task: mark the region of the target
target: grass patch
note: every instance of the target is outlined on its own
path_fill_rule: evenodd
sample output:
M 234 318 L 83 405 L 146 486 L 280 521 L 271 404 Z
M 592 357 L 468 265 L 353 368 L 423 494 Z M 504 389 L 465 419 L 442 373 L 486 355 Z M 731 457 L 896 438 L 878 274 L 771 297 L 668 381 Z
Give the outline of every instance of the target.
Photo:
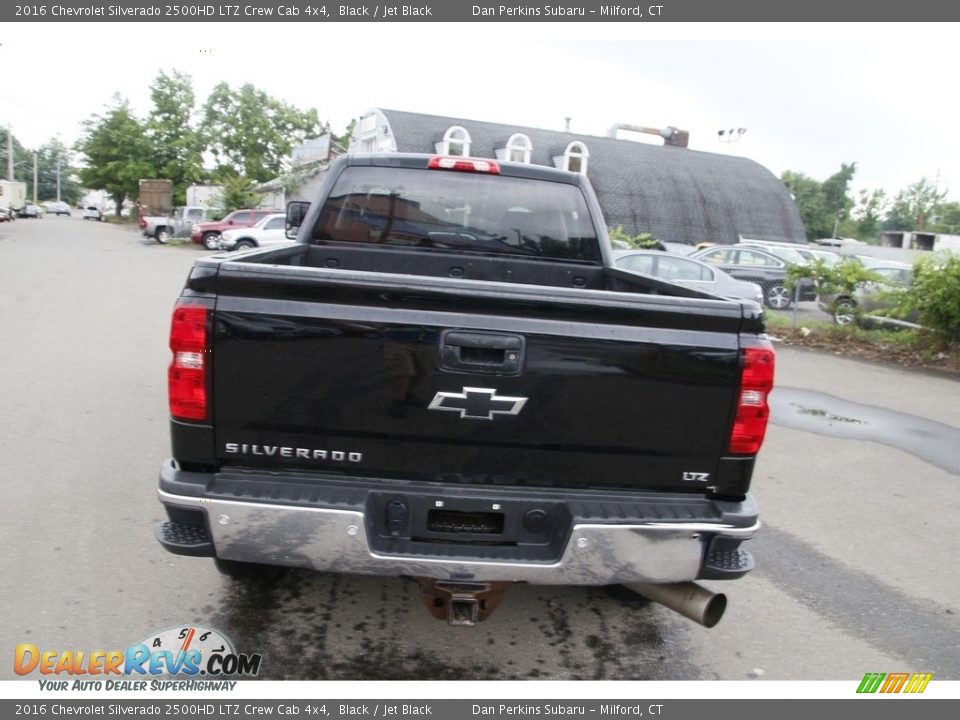
M 960 377 L 960 344 L 946 344 L 933 333 L 909 329 L 866 328 L 855 325 L 841 326 L 826 320 L 811 320 L 795 322 L 790 312 L 767 311 L 766 315 L 768 333 L 785 344 L 828 352 L 839 356 L 868 360 L 910 368 L 914 367 L 935 370 Z

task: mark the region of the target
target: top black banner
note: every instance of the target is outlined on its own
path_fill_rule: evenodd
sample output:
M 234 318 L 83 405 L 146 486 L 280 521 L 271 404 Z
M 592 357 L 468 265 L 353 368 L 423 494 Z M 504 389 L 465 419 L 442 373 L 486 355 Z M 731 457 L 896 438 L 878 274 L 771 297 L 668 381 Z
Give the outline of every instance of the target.
M 960 20 L 960 5 L 936 0 L 914 0 L 908 3 L 891 0 L 795 0 L 791 2 L 771 2 L 767 0 L 654 0 L 611 2 L 597 0 L 517 1 L 502 3 L 479 0 L 429 0 L 406 3 L 352 0 L 329 2 L 322 0 L 255 0 L 248 2 L 227 3 L 220 0 L 205 0 L 170 3 L 145 0 L 37 0 L 0 6 L 0 22 L 225 22 L 605 22 L 609 23 L 682 22 L 938 22 Z

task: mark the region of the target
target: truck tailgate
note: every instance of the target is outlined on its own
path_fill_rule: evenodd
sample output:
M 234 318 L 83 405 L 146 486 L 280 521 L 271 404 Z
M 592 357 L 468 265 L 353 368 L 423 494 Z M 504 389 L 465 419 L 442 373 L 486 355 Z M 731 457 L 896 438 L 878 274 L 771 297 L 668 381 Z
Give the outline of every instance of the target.
M 289 269 L 279 278 L 267 268 L 233 262 L 220 267 L 214 328 L 213 367 L 213 421 L 217 461 L 222 466 L 322 471 L 426 481 L 562 487 L 596 487 L 703 491 L 701 480 L 714 474 L 727 445 L 739 378 L 738 349 L 739 305 L 723 302 L 387 275 L 379 272 L 367 285 L 364 273 L 317 269 Z

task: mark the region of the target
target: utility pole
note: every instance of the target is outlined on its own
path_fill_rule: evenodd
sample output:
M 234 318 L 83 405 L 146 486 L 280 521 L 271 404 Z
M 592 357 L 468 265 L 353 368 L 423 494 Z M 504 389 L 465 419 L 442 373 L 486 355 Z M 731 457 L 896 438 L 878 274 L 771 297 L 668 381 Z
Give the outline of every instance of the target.
M 36 205 L 38 200 L 37 186 L 38 174 L 38 162 L 37 164 L 38 157 L 36 152 L 34 152 L 33 157 L 33 204 Z
M 56 166 L 56 198 L 57 202 L 61 202 L 61 162 L 63 149 L 59 134 L 58 132 L 56 140 L 57 163 Z
M 8 122 L 7 133 L 7 179 L 13 182 L 14 178 L 13 170 L 14 166 L 12 135 L 11 126 Z

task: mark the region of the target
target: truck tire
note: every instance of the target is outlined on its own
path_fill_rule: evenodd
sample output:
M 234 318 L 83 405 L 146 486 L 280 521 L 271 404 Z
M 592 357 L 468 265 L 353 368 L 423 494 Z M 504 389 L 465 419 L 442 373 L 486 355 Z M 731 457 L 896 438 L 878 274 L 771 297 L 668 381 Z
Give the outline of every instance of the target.
M 242 239 L 237 242 L 234 248 L 237 252 L 238 251 L 249 249 L 256 247 L 256 244 L 252 240 L 246 239 Z
M 217 232 L 207 232 L 202 237 L 202 244 L 205 249 L 210 250 L 219 250 L 219 243 L 221 239 L 221 234 Z
M 214 563 L 217 570 L 223 575 L 237 581 L 267 581 L 279 579 L 285 572 L 284 567 L 215 558 Z
M 156 241 L 161 244 L 168 244 L 170 237 L 170 233 L 168 228 L 163 227 L 157 229 L 154 236 Z

